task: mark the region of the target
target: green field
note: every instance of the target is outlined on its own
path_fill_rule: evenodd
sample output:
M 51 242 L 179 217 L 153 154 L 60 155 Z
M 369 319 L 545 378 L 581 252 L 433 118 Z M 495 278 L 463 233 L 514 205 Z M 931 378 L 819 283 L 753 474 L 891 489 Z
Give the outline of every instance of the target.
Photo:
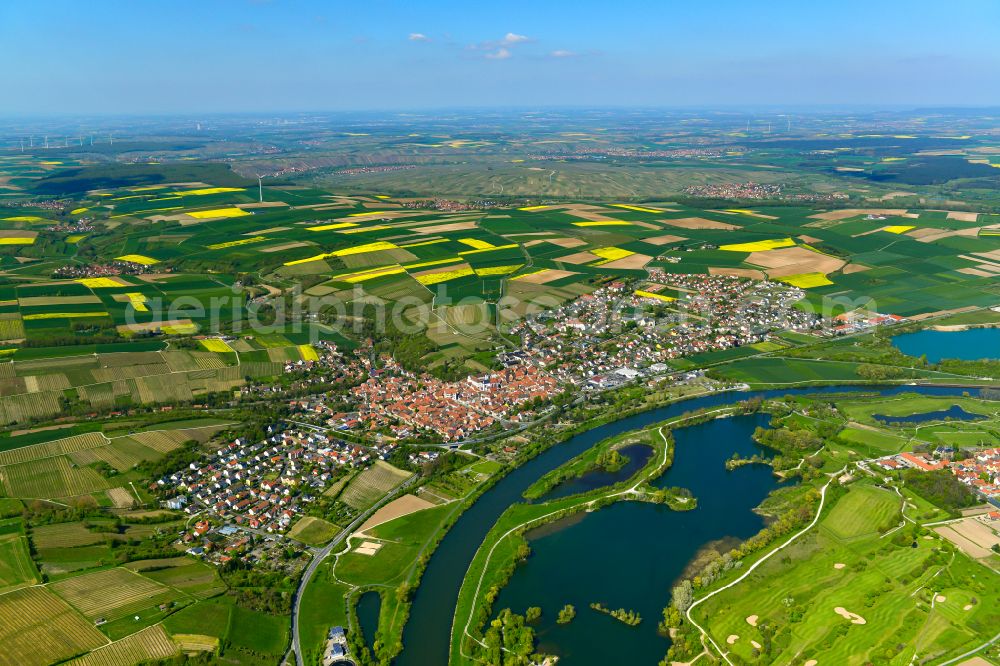
M 0 536 L 0 593 L 20 586 L 33 584 L 39 580 L 38 573 L 30 557 L 26 538 L 17 534 L 5 534 Z
M 332 539 L 340 531 L 338 527 L 324 520 L 310 516 L 307 516 L 300 519 L 292 528 L 288 534 L 289 537 L 311 545 L 323 545 Z
M 876 535 L 896 526 L 901 519 L 899 513 L 902 500 L 891 491 L 870 486 L 855 486 L 842 498 L 837 503 L 821 523 L 822 528 L 830 531 L 833 536 L 840 540 L 845 541 L 855 538 Z
M 794 659 L 815 659 L 820 663 L 863 664 L 868 663 L 907 664 L 915 653 L 935 661 L 958 655 L 992 636 L 991 628 L 999 621 L 996 599 L 1000 596 L 1000 582 L 961 554 L 952 555 L 953 549 L 934 534 L 909 538 L 910 527 L 898 533 L 899 537 L 880 539 L 877 532 L 881 521 L 898 508 L 895 496 L 875 488 L 853 487 L 830 510 L 817 529 L 757 569 L 748 579 L 708 600 L 694 611 L 719 645 L 728 645 L 732 655 L 749 661 L 761 653 L 750 645 L 751 640 L 768 647 L 760 658 L 772 663 L 784 663 Z M 864 624 L 853 623 L 834 612 L 838 606 L 866 620 Z M 755 615 L 756 628 L 745 619 Z M 878 499 L 884 494 L 891 502 Z

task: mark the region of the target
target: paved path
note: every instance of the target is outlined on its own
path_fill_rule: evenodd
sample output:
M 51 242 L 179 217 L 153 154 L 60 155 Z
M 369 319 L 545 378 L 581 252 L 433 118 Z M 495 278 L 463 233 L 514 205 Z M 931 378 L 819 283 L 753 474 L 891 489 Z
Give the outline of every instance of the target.
M 688 621 L 699 630 L 703 637 L 707 639 L 728 664 L 733 665 L 727 655 L 712 638 L 705 629 L 691 618 L 691 611 L 696 607 L 724 590 L 731 588 L 743 581 L 759 566 L 775 554 L 788 546 L 814 527 L 820 519 L 825 500 L 825 494 L 830 484 L 846 470 L 847 466 L 829 476 L 830 480 L 820 490 L 821 499 L 814 518 L 805 528 L 795 534 L 786 541 L 756 561 L 739 577 L 733 581 L 717 589 L 695 601 L 685 612 Z
M 386 495 L 374 505 L 361 514 L 322 549 L 315 553 L 313 558 L 303 573 L 300 583 L 295 594 L 292 618 L 292 642 L 288 653 L 294 653 L 297 666 L 304 666 L 300 638 L 300 622 L 301 600 L 306 588 L 319 566 L 344 539 L 351 534 L 374 513 L 398 493 L 413 484 L 420 477 L 414 474 L 402 484 Z M 283 663 L 287 664 L 289 660 L 289 654 L 286 654 Z

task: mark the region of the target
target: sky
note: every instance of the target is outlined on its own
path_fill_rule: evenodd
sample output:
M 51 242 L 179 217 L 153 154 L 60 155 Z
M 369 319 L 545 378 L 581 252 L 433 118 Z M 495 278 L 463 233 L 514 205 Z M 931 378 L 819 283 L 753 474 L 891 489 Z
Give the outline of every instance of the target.
M 840 0 L 836 2 L 716 0 L 545 0 L 494 2 L 439 0 L 167 0 L 2 0 L 0 14 L 0 115 L 65 114 L 129 114 L 428 109 L 436 108 L 627 107 L 985 106 L 1000 105 L 1000 3 L 995 0 Z

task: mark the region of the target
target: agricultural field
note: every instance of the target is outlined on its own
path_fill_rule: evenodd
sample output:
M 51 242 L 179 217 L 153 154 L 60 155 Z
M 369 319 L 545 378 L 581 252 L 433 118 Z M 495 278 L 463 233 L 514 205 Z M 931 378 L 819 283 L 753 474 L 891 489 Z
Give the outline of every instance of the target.
M 74 666 L 130 666 L 137 663 L 168 658 L 179 653 L 178 645 L 169 637 L 160 625 L 154 625 L 113 642 L 68 663 Z
M 21 534 L 16 533 L 10 534 L 2 533 L 4 526 L 0 522 L 0 594 L 25 585 L 31 585 L 39 581 L 38 573 L 29 553 L 27 539 Z
M 29 587 L 4 594 L 0 599 L 0 662 L 12 664 L 23 664 L 29 666 L 43 666 L 64 660 L 105 645 L 110 641 L 89 622 L 76 612 L 60 598 L 44 587 Z
M 151 579 L 123 568 L 116 568 L 78 576 L 51 584 L 51 589 L 89 619 L 94 620 L 103 618 L 109 621 L 153 608 L 160 604 L 177 600 L 183 596 L 176 591 Z
M 324 520 L 310 516 L 305 516 L 298 521 L 288 533 L 289 538 L 295 539 L 307 544 L 317 546 L 322 545 L 330 541 L 340 531 L 338 527 Z
M 404 482 L 411 474 L 382 461 L 376 461 L 375 464 L 365 470 L 352 479 L 340 496 L 340 501 L 356 510 L 363 510 L 371 506 L 386 494 Z

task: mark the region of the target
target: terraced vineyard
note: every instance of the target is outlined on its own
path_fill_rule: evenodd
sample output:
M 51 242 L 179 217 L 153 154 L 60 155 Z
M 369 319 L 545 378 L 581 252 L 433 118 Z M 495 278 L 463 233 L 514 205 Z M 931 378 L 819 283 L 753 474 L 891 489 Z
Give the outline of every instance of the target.
M 376 461 L 374 465 L 365 470 L 354 478 L 340 496 L 340 501 L 357 510 L 366 509 L 391 490 L 397 487 L 410 476 L 410 473 L 398 469 L 382 461 Z
M 57 596 L 45 588 L 31 587 L 4 594 L 0 606 L 0 663 L 28 666 L 46 666 L 105 645 L 109 641 L 97 629 Z
M 138 663 L 171 657 L 179 653 L 178 645 L 166 634 L 161 625 L 154 625 L 98 649 L 84 656 L 68 662 L 71 666 L 131 666 Z
M 176 591 L 126 569 L 117 568 L 79 576 L 51 584 L 52 590 L 90 619 L 94 620 L 104 618 L 109 620 L 127 615 L 181 597 Z

